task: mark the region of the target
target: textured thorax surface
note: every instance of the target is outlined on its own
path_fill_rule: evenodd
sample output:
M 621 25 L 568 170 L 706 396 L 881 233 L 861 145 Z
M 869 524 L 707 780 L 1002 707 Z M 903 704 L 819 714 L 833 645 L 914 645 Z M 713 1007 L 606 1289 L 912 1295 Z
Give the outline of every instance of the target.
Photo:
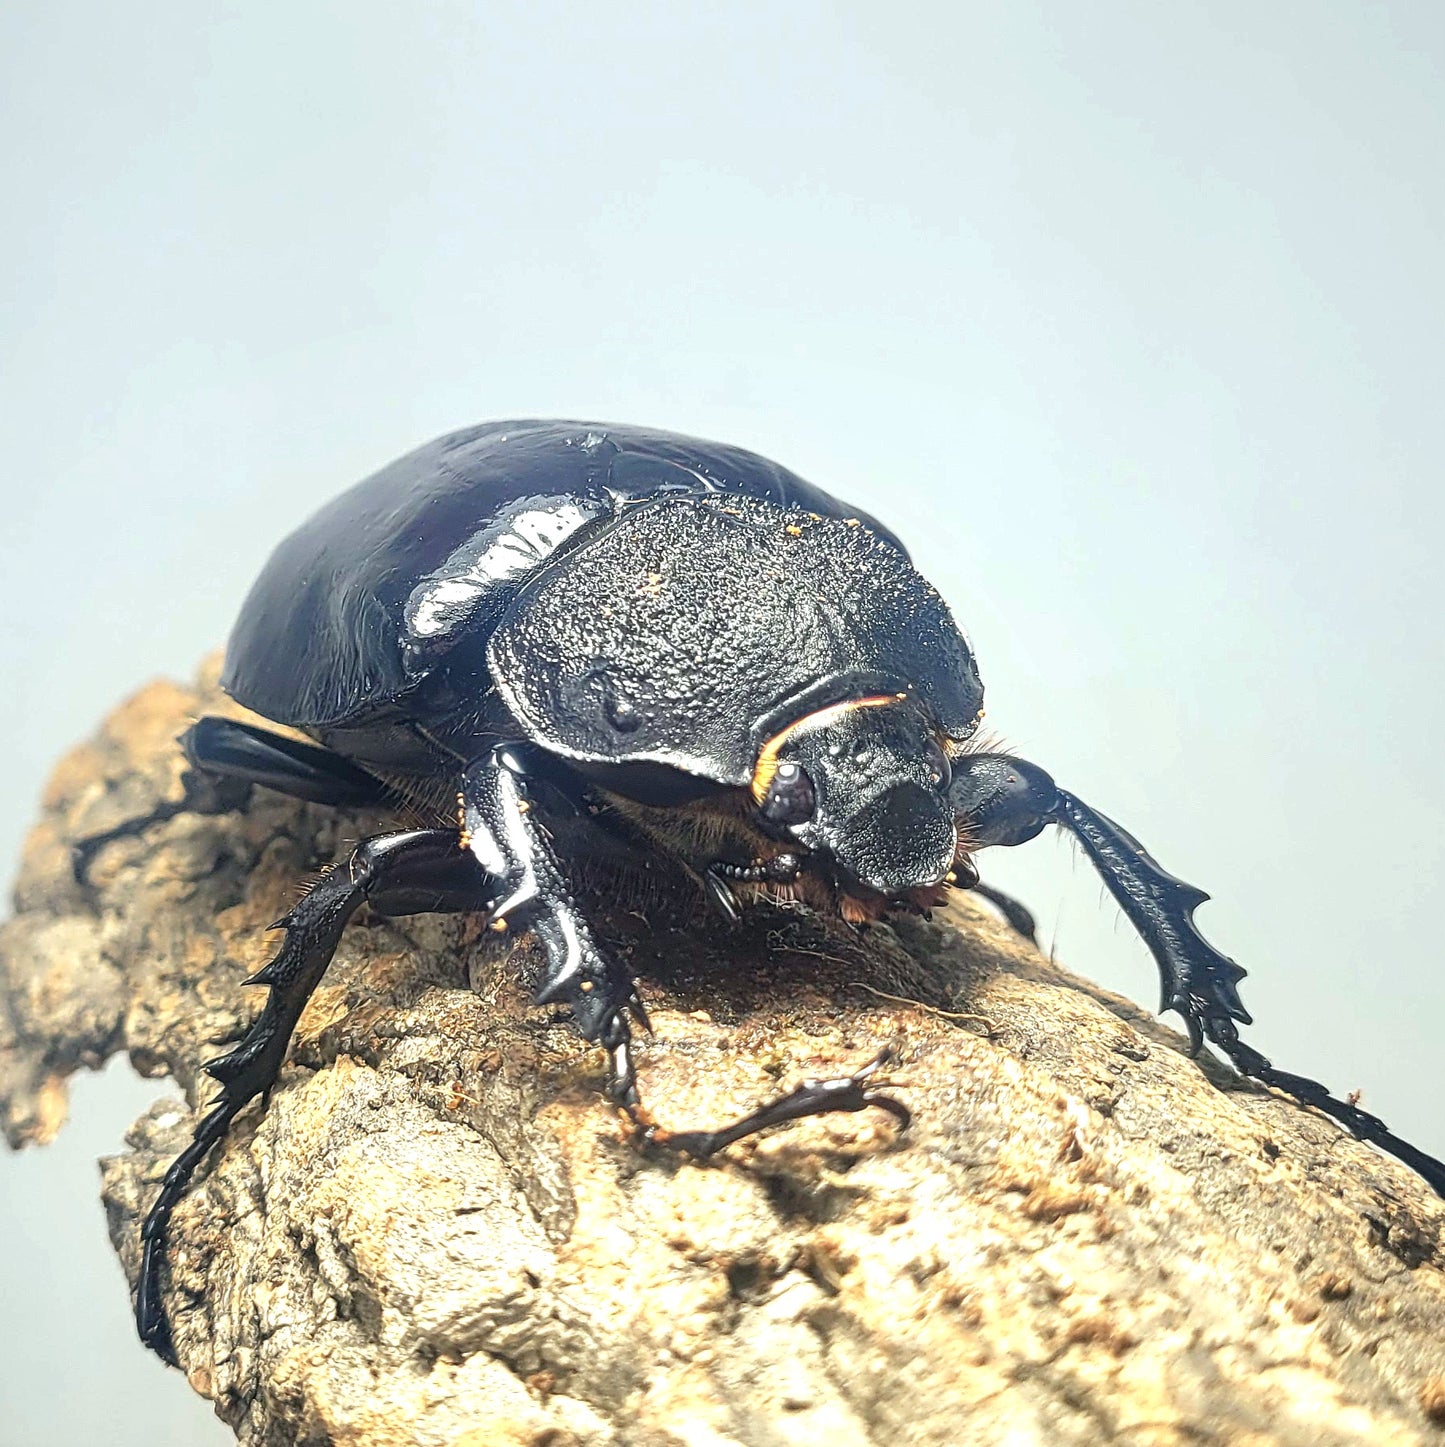
M 942 601 L 896 547 L 856 520 L 830 518 L 747 498 L 705 495 L 633 505 L 576 551 L 540 571 L 493 633 L 488 650 L 489 673 L 530 736 L 561 755 L 584 762 L 657 761 L 724 784 L 746 784 L 765 738 L 808 708 L 882 687 L 912 691 L 948 733 L 965 734 L 982 697 L 971 655 Z

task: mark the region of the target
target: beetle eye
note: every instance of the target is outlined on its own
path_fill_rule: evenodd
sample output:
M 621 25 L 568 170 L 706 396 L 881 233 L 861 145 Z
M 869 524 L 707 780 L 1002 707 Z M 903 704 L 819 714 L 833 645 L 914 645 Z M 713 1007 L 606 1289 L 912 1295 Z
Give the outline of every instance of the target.
M 804 822 L 812 817 L 816 803 L 814 786 L 807 772 L 797 763 L 786 762 L 778 765 L 761 807 L 764 817 L 774 823 L 791 825 Z
M 950 760 L 937 742 L 930 739 L 924 751 L 924 761 L 929 771 L 931 779 L 935 786 L 944 791 L 948 788 L 952 779 L 952 768 Z

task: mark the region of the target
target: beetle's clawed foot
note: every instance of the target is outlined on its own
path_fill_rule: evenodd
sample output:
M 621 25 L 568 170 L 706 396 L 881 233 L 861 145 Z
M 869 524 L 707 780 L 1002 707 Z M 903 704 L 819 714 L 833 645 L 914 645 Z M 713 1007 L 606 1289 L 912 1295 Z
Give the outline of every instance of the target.
M 796 852 L 786 851 L 767 858 L 756 859 L 747 864 L 738 864 L 725 860 L 717 860 L 702 871 L 701 878 L 709 903 L 730 923 L 737 924 L 741 918 L 741 909 L 733 885 L 788 885 L 797 880 L 803 870 L 804 858 Z
M 631 1027 L 634 1023 L 650 1036 L 654 1033 L 650 1018 L 634 981 L 619 979 L 614 989 L 609 990 L 604 998 L 606 1013 L 596 1037 L 608 1049 L 624 1038 L 630 1038 Z
M 1162 985 L 1159 1012 L 1162 1016 L 1172 1011 L 1179 1016 L 1188 1038 L 1188 1055 L 1197 1058 L 1206 1044 L 1214 1045 L 1232 1057 L 1239 1040 L 1237 1025 L 1254 1023 L 1238 994 L 1237 982 L 1246 972 L 1206 943 L 1191 926 L 1188 931 L 1170 932 L 1165 948 L 1158 952 Z
M 913 1117 L 908 1107 L 885 1091 L 891 1083 L 881 1072 L 894 1057 L 893 1049 L 887 1047 L 857 1070 L 846 1076 L 807 1079 L 780 1097 L 730 1125 L 713 1131 L 668 1131 L 657 1125 L 645 1109 L 634 1101 L 627 1112 L 635 1128 L 638 1145 L 663 1147 L 696 1160 L 707 1160 L 731 1144 L 770 1127 L 811 1116 L 842 1112 L 858 1112 L 875 1106 L 897 1119 L 900 1130 L 907 1129 Z
M 1244 969 L 1210 945 L 1193 926 L 1191 903 L 1178 926 L 1166 933 L 1167 946 L 1159 954 L 1162 982 L 1160 1014 L 1173 1010 L 1181 1016 L 1190 1041 L 1190 1056 L 1197 1056 L 1206 1041 L 1228 1050 L 1238 1039 L 1236 1024 L 1252 1025 L 1253 1018 L 1240 999 L 1237 983 L 1245 977 Z M 1191 893 L 1188 886 L 1181 887 L 1181 894 L 1188 899 Z
M 179 1367 L 172 1335 L 164 1309 L 156 1292 L 157 1275 L 143 1268 L 138 1285 L 138 1298 L 136 1304 L 136 1321 L 138 1334 L 143 1344 L 156 1353 L 167 1366 Z
M 1191 990 L 1187 993 L 1165 1001 L 1164 1010 L 1173 1009 L 1182 1017 L 1189 1040 L 1189 1055 L 1197 1058 L 1206 1042 L 1221 1048 L 1232 1060 L 1237 1052 L 1250 1050 L 1239 1039 L 1236 1023 L 1252 1023 L 1251 1017 L 1241 1006 L 1231 1010 L 1229 1002 L 1212 991 Z
M 533 998 L 538 1005 L 564 1000 L 570 1007 L 576 1027 L 585 1039 L 598 1043 L 610 1050 L 623 1038 L 630 1036 L 631 1021 L 650 1034 L 651 1024 L 644 1004 L 631 977 L 599 958 L 598 964 L 581 982 L 570 982 L 562 988 L 545 987 Z

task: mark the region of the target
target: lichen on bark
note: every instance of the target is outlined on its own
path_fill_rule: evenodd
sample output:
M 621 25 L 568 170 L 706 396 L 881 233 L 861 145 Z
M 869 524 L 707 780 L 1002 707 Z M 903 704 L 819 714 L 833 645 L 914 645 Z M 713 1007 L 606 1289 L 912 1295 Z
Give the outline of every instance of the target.
M 599 928 L 639 973 L 656 1034 L 641 1045 L 642 1087 L 657 1118 L 677 1127 L 719 1124 L 803 1076 L 847 1072 L 887 1045 L 915 1122 L 905 1134 L 875 1113 L 815 1119 L 739 1145 L 707 1168 L 637 1151 L 598 1092 L 601 1064 L 558 1013 L 529 1006 L 530 949 L 460 916 L 357 921 L 306 1013 L 270 1108 L 249 1110 L 175 1214 L 170 1301 L 178 1352 L 191 1381 L 247 1445 L 776 1444 L 1429 1443 L 1445 1419 L 1445 1209 L 1411 1173 L 1300 1106 L 1184 1056 L 1180 1039 L 1133 1006 L 1055 968 L 965 897 L 937 915 L 868 930 L 775 911 L 722 931 L 681 902 L 595 899 Z M 271 924 L 310 875 L 383 820 L 260 795 L 240 814 L 179 817 L 99 855 L 87 891 L 70 877 L 69 843 L 178 793 L 177 733 L 200 711 L 239 712 L 218 693 L 211 667 L 195 689 L 153 684 L 57 767 L 25 855 L 13 918 L 0 928 L 0 1099 L 11 1144 L 44 1142 L 63 1124 L 68 1075 L 124 1049 L 145 1074 L 171 1073 L 187 1096 L 153 1107 L 104 1169 L 111 1238 L 133 1278 L 140 1217 L 207 1092 L 197 1066 L 257 1008 L 241 980 L 269 957 Z

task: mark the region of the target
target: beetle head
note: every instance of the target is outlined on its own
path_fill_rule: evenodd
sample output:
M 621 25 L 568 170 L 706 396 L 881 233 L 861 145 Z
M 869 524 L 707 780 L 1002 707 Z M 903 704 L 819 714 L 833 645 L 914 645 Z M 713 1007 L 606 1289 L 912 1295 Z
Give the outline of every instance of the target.
M 846 880 L 890 896 L 940 882 L 952 867 L 956 850 L 955 818 L 947 797 L 951 766 L 921 713 L 903 694 L 858 698 L 805 715 L 769 740 L 760 753 L 751 787 L 765 830 L 829 857 Z

